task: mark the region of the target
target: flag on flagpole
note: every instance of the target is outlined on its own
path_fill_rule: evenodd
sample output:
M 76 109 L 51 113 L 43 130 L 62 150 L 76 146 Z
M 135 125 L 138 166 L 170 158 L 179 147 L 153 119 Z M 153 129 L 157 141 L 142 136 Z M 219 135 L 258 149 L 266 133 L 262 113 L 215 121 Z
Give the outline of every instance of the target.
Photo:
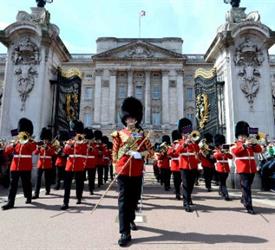
M 147 13 L 143 10 L 140 11 L 140 16 L 145 16 L 146 14 Z

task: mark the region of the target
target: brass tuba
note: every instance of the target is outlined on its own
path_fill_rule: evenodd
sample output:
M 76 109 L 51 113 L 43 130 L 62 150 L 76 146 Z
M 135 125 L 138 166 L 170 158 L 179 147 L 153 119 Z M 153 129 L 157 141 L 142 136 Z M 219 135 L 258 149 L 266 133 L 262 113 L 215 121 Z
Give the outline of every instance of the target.
M 199 141 L 199 140 L 201 136 L 199 131 L 197 130 L 193 130 L 190 135 L 190 139 L 195 142 Z

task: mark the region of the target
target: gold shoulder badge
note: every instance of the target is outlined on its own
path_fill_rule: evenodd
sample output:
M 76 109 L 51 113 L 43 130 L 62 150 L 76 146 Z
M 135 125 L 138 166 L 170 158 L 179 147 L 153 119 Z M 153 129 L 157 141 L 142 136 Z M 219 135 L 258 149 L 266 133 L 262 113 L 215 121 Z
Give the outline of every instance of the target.
M 209 115 L 210 107 L 208 95 L 204 93 L 200 94 L 199 94 L 196 99 L 196 116 L 199 122 L 199 126 L 200 128 L 204 128 L 209 119 Z

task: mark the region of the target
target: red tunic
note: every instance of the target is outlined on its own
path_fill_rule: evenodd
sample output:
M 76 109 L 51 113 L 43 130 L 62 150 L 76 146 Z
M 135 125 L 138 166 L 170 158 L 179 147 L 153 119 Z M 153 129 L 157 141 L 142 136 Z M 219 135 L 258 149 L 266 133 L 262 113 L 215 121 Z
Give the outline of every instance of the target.
M 214 154 L 214 158 L 216 159 L 216 165 L 215 163 L 216 170 L 217 172 L 224 173 L 228 173 L 230 172 L 230 168 L 228 163 L 228 159 L 232 159 L 234 157 L 229 153 L 225 153 L 223 152 L 219 149 L 217 149 Z
M 116 172 L 121 175 L 130 176 L 141 176 L 143 172 L 144 164 L 144 159 L 136 159 L 135 160 L 133 156 L 128 162 L 130 155 L 122 154 L 119 159 L 119 150 L 123 147 L 128 144 L 127 141 L 135 138 L 136 140 L 134 145 L 137 146 L 141 144 L 144 141 L 143 145 L 139 148 L 138 152 L 139 152 L 144 156 L 145 152 L 148 151 L 149 155 L 152 156 L 153 152 L 151 144 L 148 138 L 144 142 L 145 136 L 144 131 L 140 130 L 131 131 L 125 128 L 119 131 L 115 131 L 112 135 L 113 139 L 113 152 L 112 150 L 113 163 L 116 167 Z M 124 164 L 128 161 L 127 165 Z
M 199 156 L 201 163 L 201 165 L 204 169 L 204 167 L 209 168 L 214 168 L 215 164 L 214 166 L 214 162 L 213 162 L 202 154 L 201 152 L 199 155 Z
M 73 140 L 69 140 L 71 141 L 68 141 L 64 148 L 64 153 L 68 155 L 68 158 L 66 164 L 65 170 L 68 171 L 78 172 L 79 171 L 84 171 L 84 169 L 86 162 L 87 147 L 87 143 L 77 143 L 77 142 Z
M 199 161 L 198 157 L 199 149 L 200 151 L 198 144 L 194 143 L 189 143 L 186 145 L 185 146 L 185 141 L 186 140 L 182 139 L 179 141 L 179 145 L 176 150 L 175 153 L 179 155 L 179 168 L 182 169 L 189 170 L 194 169 L 198 169 L 198 165 Z
M 55 154 L 55 150 L 51 145 L 49 142 L 46 146 L 38 147 L 37 148 L 34 152 L 34 154 L 38 154 L 39 156 L 39 158 L 37 164 L 37 168 L 40 169 L 51 169 L 52 167 L 52 158 Z
M 102 143 L 97 142 L 94 144 L 96 149 L 98 153 L 96 159 L 96 165 L 99 166 L 104 166 L 105 162 L 104 157 L 105 154 L 106 156 L 106 151 L 105 153 L 106 148 L 104 144 Z
M 167 153 L 170 158 L 170 168 L 172 172 L 178 172 L 180 171 L 179 166 L 179 157 L 177 153 L 176 155 L 176 150 L 179 145 L 178 141 L 175 141 L 169 148 Z
M 88 144 L 87 152 L 86 153 L 87 157 L 85 167 L 87 169 L 91 169 L 96 168 L 97 163 L 98 151 L 96 147 L 96 143 L 92 142 L 93 143 Z
M 231 146 L 231 151 L 235 156 L 235 162 L 237 173 L 255 173 L 257 172 L 257 168 L 256 163 L 254 156 L 255 153 L 261 153 L 262 149 L 260 145 L 256 144 L 257 145 L 253 146 L 244 147 L 243 142 L 239 140 L 239 142 L 238 140 L 232 148 Z
M 5 155 L 7 155 L 14 154 L 12 162 L 10 167 L 10 171 L 31 171 L 32 169 L 32 154 L 35 150 L 36 148 L 36 144 L 33 140 L 29 140 L 26 144 L 21 144 L 18 142 L 15 144 L 11 144 L 5 147 Z

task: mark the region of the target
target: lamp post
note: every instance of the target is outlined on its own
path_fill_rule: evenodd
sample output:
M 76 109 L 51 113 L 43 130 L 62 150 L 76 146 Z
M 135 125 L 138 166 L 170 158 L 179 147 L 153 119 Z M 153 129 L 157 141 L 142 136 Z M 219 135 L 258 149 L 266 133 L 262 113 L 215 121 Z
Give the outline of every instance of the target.
M 36 0 L 37 6 L 38 7 L 45 8 L 43 7 L 47 4 L 45 3 L 51 3 L 54 1 L 52 0 Z

